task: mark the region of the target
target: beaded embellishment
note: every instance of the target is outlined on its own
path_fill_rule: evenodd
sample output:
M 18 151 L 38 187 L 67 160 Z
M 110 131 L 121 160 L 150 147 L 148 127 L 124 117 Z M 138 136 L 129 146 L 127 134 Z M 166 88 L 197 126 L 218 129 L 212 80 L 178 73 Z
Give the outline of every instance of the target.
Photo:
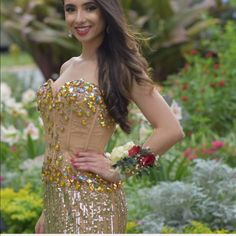
M 42 171 L 42 177 L 44 182 L 50 181 L 55 183 L 59 187 L 67 186 L 68 187 L 73 187 L 78 190 L 82 184 L 87 184 L 91 190 L 102 191 L 111 191 L 121 185 L 121 182 L 117 183 L 111 183 L 103 179 L 94 173 L 84 172 L 83 175 L 78 175 L 70 164 L 64 159 L 59 140 L 60 133 L 65 132 L 65 128 L 70 119 L 71 111 L 78 117 L 78 122 L 80 122 L 83 127 L 87 127 L 88 121 L 93 118 L 96 113 L 98 118 L 97 121 L 102 128 L 109 128 L 115 124 L 113 119 L 109 115 L 102 97 L 102 93 L 97 85 L 80 79 L 74 80 L 67 82 L 59 88 L 59 90 L 54 92 L 52 86 L 53 81 L 50 79 L 41 86 L 37 93 L 37 98 L 38 108 L 42 116 L 44 123 L 46 141 L 48 148 Z M 60 122 L 60 126 L 55 126 L 54 119 L 56 115 Z
M 74 80 L 67 82 L 59 88 L 58 92 L 55 93 L 55 98 L 52 89 L 52 83 L 54 82 L 50 79 L 43 84 L 41 89 L 37 92 L 38 102 L 38 108 L 44 112 L 43 110 L 47 111 L 47 106 L 49 111 L 52 111 L 52 109 L 57 109 L 62 116 L 63 114 L 66 121 L 69 118 L 63 113 L 63 109 L 66 104 L 65 103 L 69 104 L 73 103 L 73 110 L 81 119 L 81 124 L 85 126 L 87 125 L 86 120 L 94 113 L 99 109 L 99 122 L 102 127 L 109 127 L 114 124 L 114 120 L 111 117 L 107 118 L 108 114 L 107 110 L 99 89 L 97 85 L 83 80 L 83 79 Z M 81 98 L 82 96 L 82 102 Z

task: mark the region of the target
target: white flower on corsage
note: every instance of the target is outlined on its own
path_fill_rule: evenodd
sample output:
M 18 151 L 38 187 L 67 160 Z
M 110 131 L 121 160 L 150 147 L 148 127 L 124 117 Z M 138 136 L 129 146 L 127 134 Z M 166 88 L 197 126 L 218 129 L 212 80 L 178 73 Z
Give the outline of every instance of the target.
M 132 141 L 130 142 L 129 142 L 122 146 L 116 147 L 113 149 L 109 157 L 110 161 L 111 159 L 112 164 L 116 164 L 119 160 L 123 159 L 124 157 L 128 155 L 128 150 L 134 146 L 135 145 Z
M 159 156 L 151 152 L 150 148 L 146 147 L 142 147 L 138 145 L 136 145 L 132 142 L 128 142 L 128 143 L 122 146 L 117 147 L 113 149 L 110 155 L 105 155 L 111 160 L 112 164 L 112 167 L 116 169 L 119 173 L 122 180 L 123 180 L 127 177 L 134 175 L 142 176 L 142 175 L 146 173 L 147 174 L 149 173 L 149 169 L 152 167 L 158 166 L 157 159 L 158 161 Z

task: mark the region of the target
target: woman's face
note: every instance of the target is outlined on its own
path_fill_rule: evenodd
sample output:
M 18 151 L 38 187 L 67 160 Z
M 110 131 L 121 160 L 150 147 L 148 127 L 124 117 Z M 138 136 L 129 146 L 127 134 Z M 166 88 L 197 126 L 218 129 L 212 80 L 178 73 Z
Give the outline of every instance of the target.
M 64 0 L 65 19 L 68 26 L 73 35 L 82 43 L 90 42 L 95 40 L 96 41 L 102 39 L 104 35 L 105 31 L 106 24 L 100 9 L 94 0 Z

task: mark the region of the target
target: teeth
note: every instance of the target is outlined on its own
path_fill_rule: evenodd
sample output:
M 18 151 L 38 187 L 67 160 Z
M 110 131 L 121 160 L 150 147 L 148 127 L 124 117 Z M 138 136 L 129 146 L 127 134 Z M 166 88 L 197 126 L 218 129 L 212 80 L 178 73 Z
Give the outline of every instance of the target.
M 79 30 L 77 31 L 83 32 L 87 31 L 90 27 L 81 27 L 76 29 Z

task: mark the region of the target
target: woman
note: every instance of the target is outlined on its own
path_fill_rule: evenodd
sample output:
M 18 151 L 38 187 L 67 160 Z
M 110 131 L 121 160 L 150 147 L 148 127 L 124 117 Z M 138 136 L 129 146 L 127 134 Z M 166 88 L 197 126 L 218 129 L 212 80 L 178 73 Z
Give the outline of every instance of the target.
M 44 163 L 42 173 L 45 190 L 44 199 L 44 210 L 35 227 L 37 233 L 124 233 L 126 224 L 127 209 L 120 176 L 116 169 L 112 168 L 111 162 L 104 154 L 105 148 L 117 124 L 122 128 L 124 132 L 129 133 L 131 128 L 127 118 L 128 114 L 128 106 L 130 102 L 135 102 L 152 125 L 154 129 L 152 134 L 142 147 L 149 147 L 153 153 L 161 155 L 185 136 L 181 127 L 162 97 L 154 87 L 147 73 L 148 64 L 140 54 L 138 44 L 128 29 L 120 4 L 118 0 L 64 0 L 65 18 L 70 32 L 82 45 L 82 52 L 80 56 L 72 58 L 61 66 L 60 78 L 54 82 L 50 79 L 39 88 L 38 95 L 38 106 L 44 122 L 46 144 L 47 144 Z

